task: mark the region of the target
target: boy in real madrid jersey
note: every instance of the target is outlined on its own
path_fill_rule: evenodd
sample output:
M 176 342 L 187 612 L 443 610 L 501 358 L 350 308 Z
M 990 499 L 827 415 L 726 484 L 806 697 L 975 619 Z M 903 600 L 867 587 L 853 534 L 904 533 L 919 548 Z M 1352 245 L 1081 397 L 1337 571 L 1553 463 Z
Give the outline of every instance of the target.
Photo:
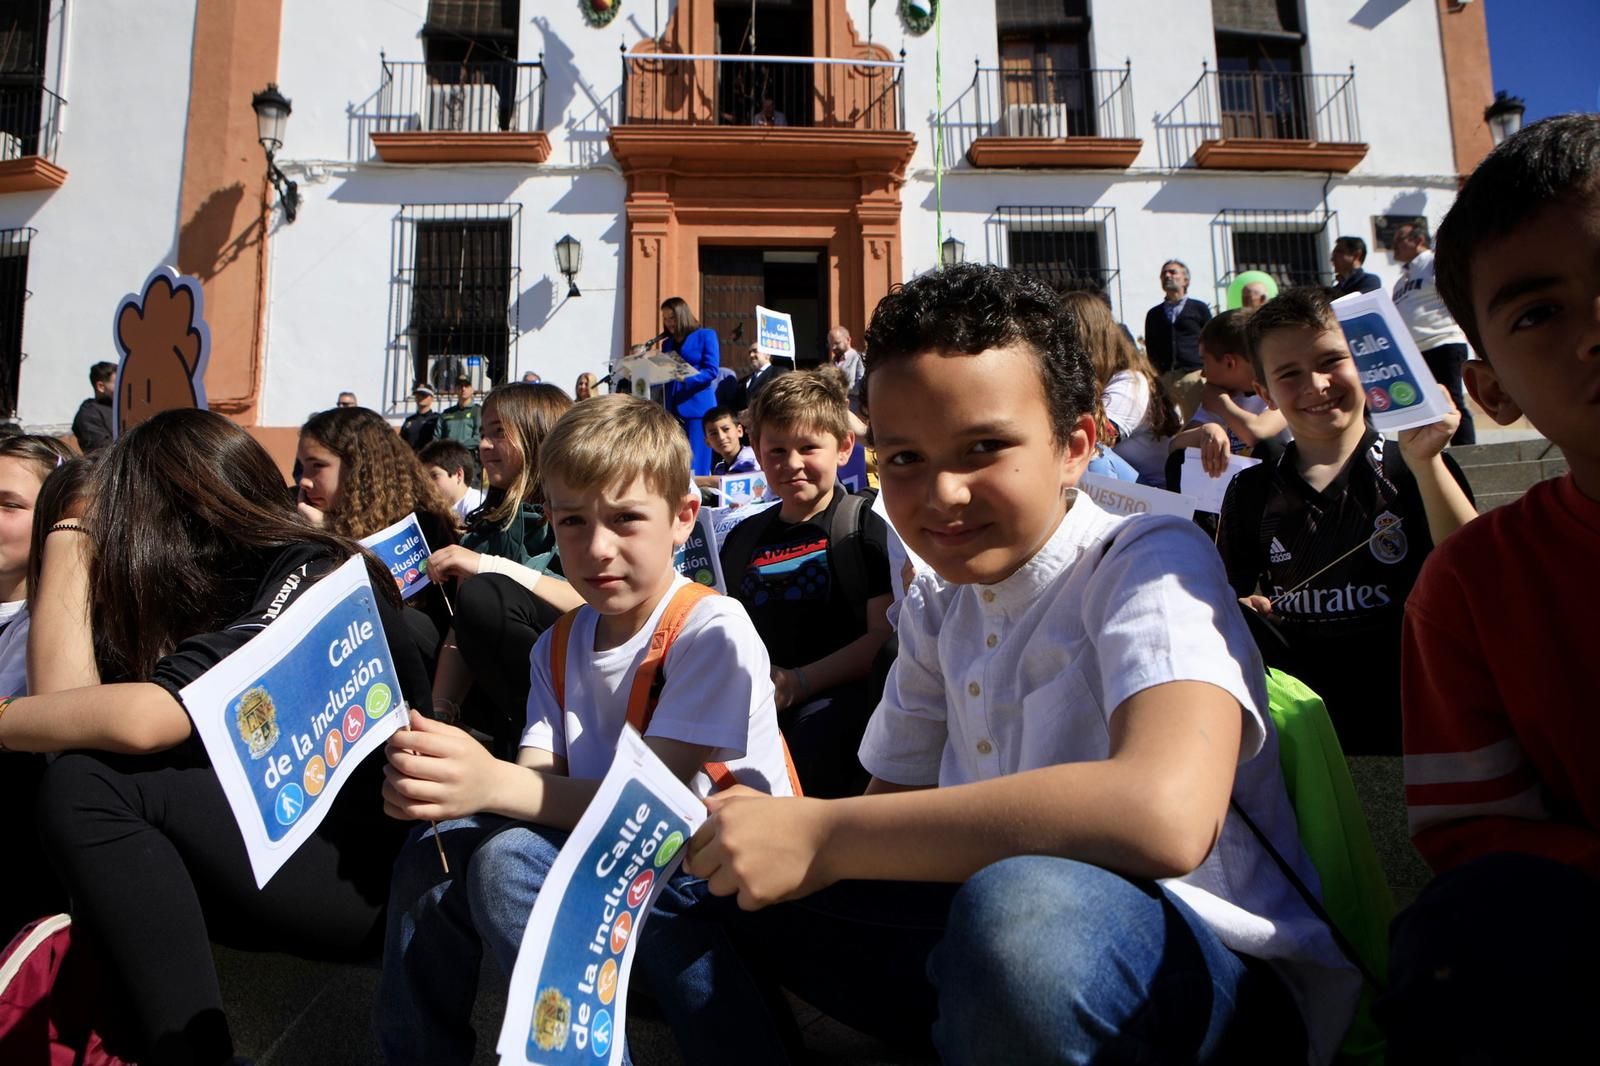
M 1235 592 L 1274 624 L 1283 641 L 1262 640 L 1266 660 L 1303 680 L 1323 698 L 1347 755 L 1400 754 L 1399 637 L 1406 598 L 1431 547 L 1476 514 L 1459 469 L 1443 452 L 1460 417 L 1454 408 L 1443 421 L 1401 432 L 1398 447 L 1365 424 L 1365 395 L 1342 329 L 1321 291 L 1308 288 L 1285 292 L 1249 317 L 1245 331 L 1259 394 L 1284 416 L 1295 438 L 1279 459 L 1241 472 L 1229 488 L 1216 541 Z

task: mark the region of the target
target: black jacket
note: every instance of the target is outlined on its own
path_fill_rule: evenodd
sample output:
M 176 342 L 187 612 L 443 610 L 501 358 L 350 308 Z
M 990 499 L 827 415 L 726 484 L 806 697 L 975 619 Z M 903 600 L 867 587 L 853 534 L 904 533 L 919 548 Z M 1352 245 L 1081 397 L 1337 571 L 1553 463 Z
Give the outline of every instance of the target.
M 1174 323 L 1168 322 L 1163 303 L 1151 308 L 1146 315 L 1144 332 L 1146 351 L 1151 362 L 1157 371 L 1164 374 L 1176 368 L 1185 371 L 1199 369 L 1201 365 L 1198 342 L 1200 331 L 1212 316 L 1209 307 L 1203 302 L 1191 297 L 1186 300 Z
M 415 452 L 443 435 L 440 415 L 435 409 L 430 411 L 414 413 L 405 419 L 400 430 L 400 435 Z
M 1328 298 L 1332 300 L 1348 295 L 1375 291 L 1382 287 L 1382 281 L 1375 275 L 1358 267 L 1346 277 L 1328 290 Z
M 92 396 L 82 402 L 72 422 L 71 429 L 83 453 L 88 454 L 111 444 L 113 439 L 112 406 L 109 400 L 102 402 Z

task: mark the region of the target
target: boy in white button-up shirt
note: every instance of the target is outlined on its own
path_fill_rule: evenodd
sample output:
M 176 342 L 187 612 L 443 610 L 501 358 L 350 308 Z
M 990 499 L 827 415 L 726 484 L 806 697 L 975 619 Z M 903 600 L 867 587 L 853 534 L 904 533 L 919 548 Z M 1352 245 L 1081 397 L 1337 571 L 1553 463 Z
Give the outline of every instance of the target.
M 803 997 L 854 1027 L 895 1039 L 932 1037 L 944 1062 L 1327 1062 L 1353 1011 L 1360 979 L 1229 802 L 1244 810 L 1307 884 L 1317 885 L 1284 791 L 1260 663 L 1214 549 L 1191 523 L 1163 517 L 1111 518 L 1073 488 L 1094 449 L 1094 383 L 1072 319 L 1049 288 L 999 268 L 965 265 L 923 276 L 881 302 L 868 333 L 868 402 L 886 506 L 897 532 L 937 573 L 917 579 L 899 610 L 900 655 L 859 753 L 874 780 L 863 798 L 779 801 L 734 789 L 707 802 L 713 815 L 691 843 L 688 869 L 748 910 L 793 902 L 731 919 L 755 960 Z

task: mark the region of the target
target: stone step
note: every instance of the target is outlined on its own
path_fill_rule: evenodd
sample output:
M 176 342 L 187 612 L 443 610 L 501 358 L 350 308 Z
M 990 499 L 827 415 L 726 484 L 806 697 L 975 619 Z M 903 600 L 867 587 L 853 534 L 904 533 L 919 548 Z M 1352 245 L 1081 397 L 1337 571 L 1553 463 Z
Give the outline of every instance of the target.
M 1541 460 L 1561 457 L 1560 449 L 1544 438 L 1535 438 L 1492 443 L 1456 446 L 1449 449 L 1450 456 L 1463 468 Z
M 1463 471 L 1475 495 L 1486 495 L 1523 492 L 1541 481 L 1560 476 L 1567 472 L 1568 466 L 1564 458 L 1534 461 L 1512 462 L 1463 467 Z

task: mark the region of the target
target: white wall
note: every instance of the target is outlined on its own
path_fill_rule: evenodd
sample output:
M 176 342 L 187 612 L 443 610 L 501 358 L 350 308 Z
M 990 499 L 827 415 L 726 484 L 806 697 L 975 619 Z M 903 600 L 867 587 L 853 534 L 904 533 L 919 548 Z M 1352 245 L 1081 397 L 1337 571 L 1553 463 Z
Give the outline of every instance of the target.
M 50 10 L 51 60 L 45 86 L 68 100 L 56 163 L 69 173 L 64 186 L 51 191 L 0 195 L 0 228 L 32 226 L 39 230 L 29 249 L 28 286 L 32 294 L 26 303 L 18 415 L 28 425 L 65 425 L 90 391 L 87 368 L 95 361 L 118 359 L 112 336 L 112 318 L 123 295 L 139 289 L 152 267 L 174 260 L 189 85 L 195 0 L 166 0 L 155 19 L 148 4 L 126 0 L 55 0 Z M 60 34 L 68 34 L 67 82 L 59 81 Z
M 518 53 L 523 62 L 544 56 L 547 78 L 544 116 L 553 151 L 547 164 L 395 165 L 376 160 L 368 135 L 381 79 L 380 49 L 393 61 L 421 60 L 420 17 L 380 0 L 328 4 L 323 0 L 286 0 L 279 83 L 295 103 L 283 155 L 286 169 L 300 182 L 302 201 L 297 222 L 274 231 L 263 423 L 290 426 L 332 403 L 339 389 L 353 389 L 364 404 L 398 416 L 409 410 L 409 368 L 385 353 L 392 339 L 390 271 L 401 205 L 433 203 L 519 203 L 521 272 L 516 299 L 522 332 L 511 358 L 509 379 L 531 369 L 569 391 L 582 371 L 604 372 L 612 353 L 635 338 L 624 338 L 621 259 L 625 184 L 605 145 L 620 78 L 619 44 L 639 41 L 644 13 L 628 10 L 604 30 L 587 27 L 575 5 L 524 4 Z M 567 233 L 582 243 L 581 297 L 570 299 L 554 258 L 554 244 Z
M 400 205 L 435 201 L 521 204 L 519 306 L 523 334 L 515 348 L 514 373 L 532 369 L 564 387 L 635 338 L 623 336 L 622 259 L 624 182 L 605 144 L 620 81 L 619 51 L 654 31 L 652 6 L 630 3 L 606 29 L 588 28 L 575 4 L 524 3 L 518 54 L 546 60 L 546 122 L 553 154 L 545 165 L 395 166 L 374 159 L 367 133 L 381 82 L 380 49 L 397 61 L 420 60 L 423 5 L 379 0 L 285 0 L 278 82 L 295 103 L 281 160 L 300 184 L 303 202 L 295 225 L 276 220 L 271 246 L 263 422 L 293 426 L 345 387 L 396 415 L 405 413 L 404 375 L 386 351 L 392 339 L 390 270 Z M 1091 0 L 1093 63 L 1104 69 L 1132 59 L 1135 134 L 1146 142 L 1134 168 L 1117 172 L 979 172 L 966 165 L 957 139 L 944 160 L 944 230 L 966 241 L 970 258 L 995 258 L 988 221 L 998 205 L 1114 207 L 1123 317 L 1134 323 L 1157 297 L 1156 271 L 1171 254 L 1189 261 L 1198 298 L 1216 297 L 1215 216 L 1223 208 L 1320 209 L 1325 194 L 1340 231 L 1371 237 L 1370 215 L 1422 212 L 1436 224 L 1453 198 L 1453 163 L 1436 12 L 1430 2 L 1373 5 L 1365 0 L 1306 0 L 1307 70 L 1336 73 L 1355 63 L 1361 130 L 1370 153 L 1350 176 L 1304 175 L 1201 172 L 1163 165 L 1155 122 L 1188 91 L 1214 53 L 1210 4 Z M 134 0 L 53 0 L 48 85 L 68 100 L 58 159 L 70 176 L 60 190 L 0 196 L 0 228 L 33 225 L 20 412 L 29 424 L 64 424 L 87 392 L 87 365 L 115 355 L 109 327 L 118 300 L 175 251 L 195 0 L 168 0 L 160 20 Z M 907 49 L 906 111 L 918 145 L 905 188 L 903 273 L 908 277 L 938 263 L 933 169 L 936 34 L 906 35 L 891 1 L 877 6 L 872 37 L 892 53 Z M 950 110 L 971 83 L 974 63 L 997 65 L 992 0 L 951 0 L 943 12 L 943 106 Z M 553 243 L 568 232 L 583 243 L 582 297 L 570 301 L 553 261 Z M 867 34 L 867 0 L 847 0 L 858 33 Z M 1368 266 L 1392 278 L 1394 263 L 1379 253 Z

